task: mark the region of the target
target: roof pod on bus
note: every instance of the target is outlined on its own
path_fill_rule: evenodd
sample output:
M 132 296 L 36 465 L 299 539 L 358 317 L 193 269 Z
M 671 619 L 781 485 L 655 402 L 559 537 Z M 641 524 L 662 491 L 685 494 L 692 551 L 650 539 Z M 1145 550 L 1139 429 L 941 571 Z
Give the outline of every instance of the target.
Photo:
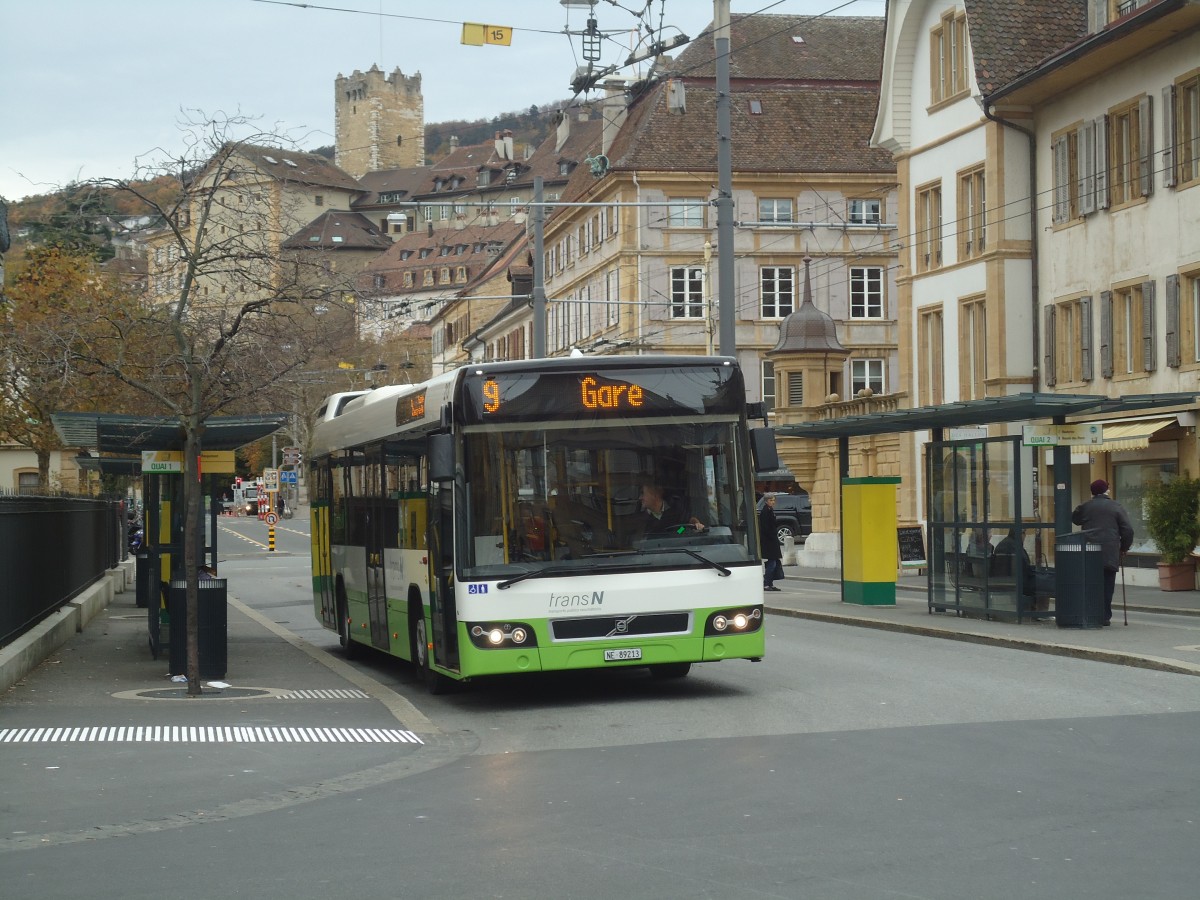
M 347 404 L 354 399 L 370 392 L 364 391 L 341 392 L 330 395 L 318 410 L 316 418 L 318 422 L 333 419 L 344 411 Z

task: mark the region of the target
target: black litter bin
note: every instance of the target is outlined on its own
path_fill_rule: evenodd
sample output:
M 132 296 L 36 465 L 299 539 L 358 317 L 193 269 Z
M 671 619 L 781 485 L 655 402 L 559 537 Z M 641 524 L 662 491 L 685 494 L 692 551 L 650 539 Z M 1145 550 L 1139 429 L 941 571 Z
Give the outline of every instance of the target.
M 198 634 L 199 678 L 220 679 L 225 677 L 227 668 L 227 579 L 205 578 L 198 582 Z M 187 675 L 187 636 L 186 581 L 172 581 L 169 590 L 168 606 L 170 618 L 170 675 Z
M 146 552 L 138 552 L 135 557 L 135 599 L 137 608 L 148 608 L 151 594 L 151 582 L 150 578 L 151 566 L 150 554 Z
M 1056 622 L 1059 627 L 1084 628 L 1102 628 L 1104 609 L 1104 588 L 1103 553 L 1101 545 L 1087 533 L 1074 533 L 1056 536 L 1056 577 L 1055 600 Z

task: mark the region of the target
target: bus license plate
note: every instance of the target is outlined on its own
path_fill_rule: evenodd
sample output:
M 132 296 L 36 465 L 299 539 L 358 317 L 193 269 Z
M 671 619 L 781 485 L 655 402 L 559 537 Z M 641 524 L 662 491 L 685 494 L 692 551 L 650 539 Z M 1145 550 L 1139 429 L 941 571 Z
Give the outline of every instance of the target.
M 642 652 L 640 648 L 628 648 L 624 649 L 604 650 L 604 658 L 605 662 L 618 661 L 641 660 L 642 656 Z

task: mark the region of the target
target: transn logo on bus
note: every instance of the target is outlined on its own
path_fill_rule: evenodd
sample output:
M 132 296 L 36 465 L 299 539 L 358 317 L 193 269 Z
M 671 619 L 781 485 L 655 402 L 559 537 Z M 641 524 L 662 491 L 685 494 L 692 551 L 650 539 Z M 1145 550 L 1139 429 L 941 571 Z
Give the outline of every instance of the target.
M 488 593 L 489 584 L 479 584 L 473 583 L 468 585 L 468 594 L 484 594 Z
M 590 594 L 574 594 L 550 595 L 550 610 L 560 609 L 599 606 L 603 605 L 604 591 L 595 591 Z

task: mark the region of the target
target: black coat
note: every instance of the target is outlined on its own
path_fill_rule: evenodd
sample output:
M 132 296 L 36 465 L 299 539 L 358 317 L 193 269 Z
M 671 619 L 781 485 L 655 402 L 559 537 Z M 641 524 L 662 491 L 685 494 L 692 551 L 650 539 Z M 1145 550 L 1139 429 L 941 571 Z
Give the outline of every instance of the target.
M 1130 519 L 1122 506 L 1103 493 L 1077 507 L 1072 514 L 1072 521 L 1086 532 L 1091 532 L 1092 537 L 1102 546 L 1104 568 L 1112 571 L 1119 570 L 1121 563 L 1121 555 L 1131 547 L 1134 534 Z
M 776 517 L 773 508 L 765 503 L 758 515 L 762 559 L 782 559 L 782 548 L 778 539 L 778 527 Z

